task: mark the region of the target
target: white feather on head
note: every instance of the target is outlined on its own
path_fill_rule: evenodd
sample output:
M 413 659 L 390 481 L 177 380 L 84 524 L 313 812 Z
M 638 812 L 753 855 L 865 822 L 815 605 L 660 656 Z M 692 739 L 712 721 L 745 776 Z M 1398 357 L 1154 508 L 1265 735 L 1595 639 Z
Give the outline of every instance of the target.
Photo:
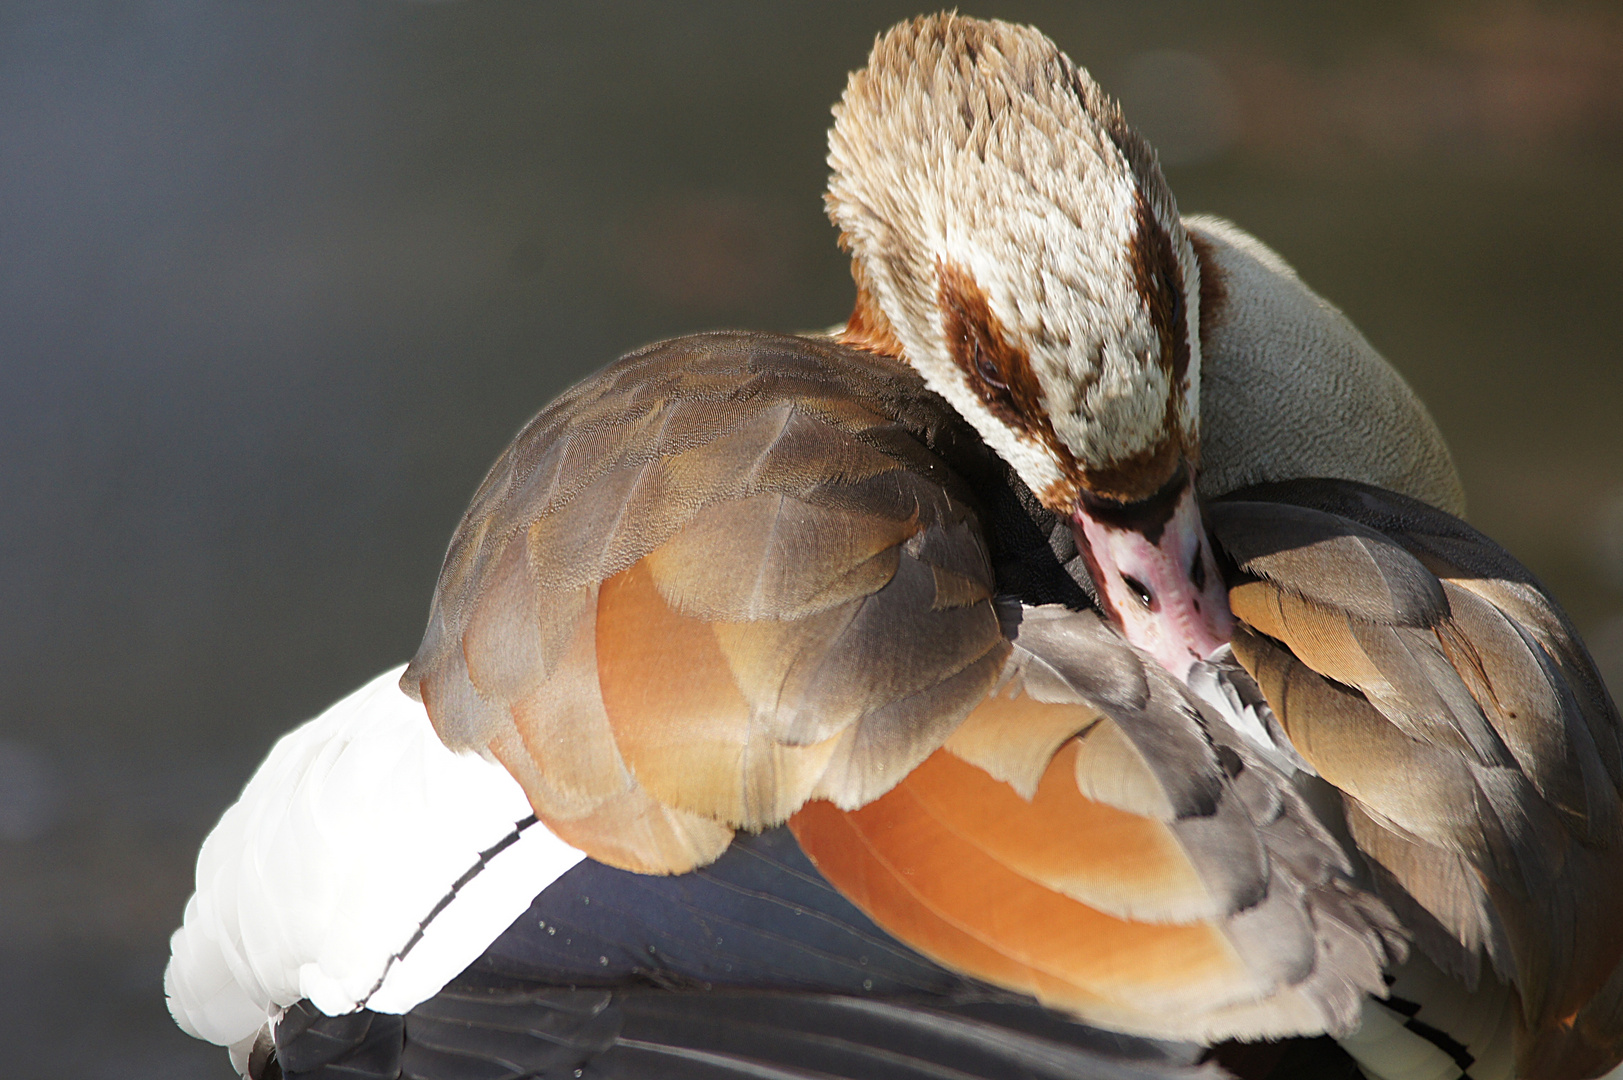
M 942 14 L 900 23 L 878 39 L 866 67 L 851 76 L 830 134 L 828 210 L 853 258 L 860 298 L 846 339 L 897 352 L 961 413 L 1051 508 L 1069 510 L 1082 490 L 1126 501 L 1153 494 L 1184 459 L 1197 459 L 1199 418 L 1198 265 L 1152 151 L 1123 121 L 1117 105 L 1036 29 Z

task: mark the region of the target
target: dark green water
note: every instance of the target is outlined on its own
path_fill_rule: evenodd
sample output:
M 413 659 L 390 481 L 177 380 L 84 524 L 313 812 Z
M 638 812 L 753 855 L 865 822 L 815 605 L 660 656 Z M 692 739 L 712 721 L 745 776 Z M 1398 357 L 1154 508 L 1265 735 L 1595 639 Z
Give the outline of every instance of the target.
M 917 9 L 892 3 L 212 3 L 15 0 L 0 7 L 0 818 L 0 1069 L 9 1077 L 227 1077 L 224 1053 L 181 1036 L 164 1013 L 158 981 L 201 837 L 278 733 L 414 649 L 445 540 L 485 467 L 525 418 L 576 376 L 647 340 L 709 327 L 823 327 L 846 313 L 851 287 L 819 204 L 826 111 L 879 29 Z M 1477 523 L 1536 569 L 1589 633 L 1602 663 L 1623 686 L 1623 50 L 1623 14 L 1598 5 L 1153 3 L 988 3 L 966 11 L 1036 22 L 1118 94 L 1164 151 L 1182 208 L 1226 214 L 1268 241 L 1349 315 L 1422 392 L 1455 449 Z

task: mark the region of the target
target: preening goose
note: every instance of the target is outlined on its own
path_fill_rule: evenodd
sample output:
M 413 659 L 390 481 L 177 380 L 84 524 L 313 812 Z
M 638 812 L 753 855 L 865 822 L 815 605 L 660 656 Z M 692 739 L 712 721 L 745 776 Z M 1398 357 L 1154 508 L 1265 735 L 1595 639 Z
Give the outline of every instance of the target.
M 166 981 L 175 1018 L 257 1076 L 1108 1077 L 1328 1075 L 1583 1078 L 1623 1059 L 1619 718 L 1570 625 L 1523 568 L 1456 517 L 1464 502 L 1446 450 L 1420 403 L 1359 335 L 1263 245 L 1222 221 L 1180 218 L 1151 153 L 1093 82 L 1035 30 L 942 14 L 887 32 L 835 111 L 828 208 L 852 257 L 858 304 L 837 339 L 723 332 L 663 342 L 621 359 L 548 405 L 494 465 L 452 541 L 418 656 L 284 739 L 207 842 Z

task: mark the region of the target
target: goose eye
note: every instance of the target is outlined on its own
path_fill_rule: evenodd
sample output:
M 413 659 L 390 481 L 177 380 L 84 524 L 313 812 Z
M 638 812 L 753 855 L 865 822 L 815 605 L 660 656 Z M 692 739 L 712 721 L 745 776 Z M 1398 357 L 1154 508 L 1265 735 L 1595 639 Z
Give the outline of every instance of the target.
M 1149 588 L 1137 579 L 1128 575 L 1123 575 L 1122 580 L 1124 584 L 1136 597 L 1145 608 L 1154 608 L 1154 598 Z
M 991 386 L 999 390 L 1007 390 L 1007 384 L 1003 379 L 1001 372 L 977 345 L 975 353 L 975 363 L 977 372 L 982 380 Z

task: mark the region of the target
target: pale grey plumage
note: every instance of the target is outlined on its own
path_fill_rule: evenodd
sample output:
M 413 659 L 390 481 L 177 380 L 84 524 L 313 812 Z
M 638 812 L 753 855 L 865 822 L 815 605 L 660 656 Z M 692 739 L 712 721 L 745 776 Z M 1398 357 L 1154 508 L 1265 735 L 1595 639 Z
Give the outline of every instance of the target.
M 1400 376 L 1337 309 L 1307 286 L 1278 254 L 1230 222 L 1210 216 L 1192 216 L 1184 222 L 1203 257 L 1203 276 L 1219 278 L 1220 288 L 1206 281 L 1206 296 L 1221 298 L 1202 310 L 1202 462 L 1197 482 L 1202 495 L 1211 497 L 1259 483 L 1313 476 L 1354 480 L 1413 496 L 1458 516 L 1465 512 L 1464 492 L 1441 434 L 1424 406 Z

